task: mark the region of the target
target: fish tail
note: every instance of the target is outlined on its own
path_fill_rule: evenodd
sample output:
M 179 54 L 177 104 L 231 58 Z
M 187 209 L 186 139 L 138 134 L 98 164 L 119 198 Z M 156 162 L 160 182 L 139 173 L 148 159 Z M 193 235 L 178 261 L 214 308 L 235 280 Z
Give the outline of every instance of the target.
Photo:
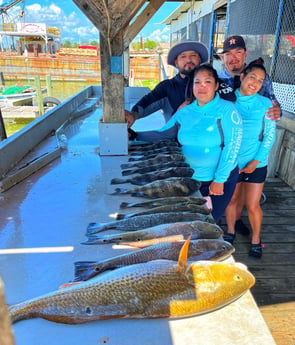
M 133 164 L 129 163 L 131 164 L 125 163 L 127 164 L 121 164 L 121 169 L 127 169 L 133 167 Z
M 89 279 L 99 273 L 97 271 L 96 273 L 95 267 L 97 263 L 96 261 L 78 261 L 74 263 L 75 269 L 74 273 L 75 277 L 74 280 L 75 282 L 83 280 L 84 281 Z
M 114 241 L 112 241 L 108 239 L 106 239 L 104 235 L 98 236 L 100 235 L 96 235 L 96 233 L 92 233 L 94 234 L 86 234 L 87 238 L 87 241 L 83 242 L 80 243 L 83 244 L 89 244 L 87 245 L 96 244 L 104 244 L 109 243 Z
M 114 178 L 111 180 L 111 184 L 121 184 L 130 182 L 129 179 L 122 179 L 118 178 Z
M 136 172 L 133 170 L 124 170 L 121 172 L 122 176 L 125 176 L 130 175 Z
M 112 194 L 110 195 L 124 194 L 128 194 L 128 190 L 126 189 L 120 188 L 116 188 L 114 192 L 109 194 Z
M 123 202 L 120 204 L 120 208 L 127 208 L 131 206 L 129 205 L 133 205 L 127 202 Z
M 98 233 L 107 229 L 107 227 L 102 223 L 98 223 L 92 222 L 91 224 L 90 222 L 86 230 L 86 234 L 87 236 L 90 235 L 97 233 Z
M 124 214 L 117 213 L 116 216 L 116 220 L 119 220 L 127 218 L 126 216 L 128 215 Z

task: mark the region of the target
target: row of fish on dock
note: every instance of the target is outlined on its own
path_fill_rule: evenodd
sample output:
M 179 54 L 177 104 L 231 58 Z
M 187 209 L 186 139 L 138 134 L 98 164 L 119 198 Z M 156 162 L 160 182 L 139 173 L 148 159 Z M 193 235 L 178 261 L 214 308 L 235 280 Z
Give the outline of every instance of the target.
M 74 263 L 74 281 L 64 285 L 61 289 L 48 294 L 10 307 L 9 310 L 12 322 L 30 318 L 39 317 L 56 322 L 74 324 L 113 318 L 144 318 L 181 317 L 197 315 L 216 310 L 232 302 L 241 296 L 254 285 L 255 279 L 243 264 L 223 261 L 234 252 L 234 247 L 222 239 L 222 229 L 215 224 L 204 198 L 193 195 L 200 189 L 200 182 L 192 178 L 193 171 L 186 162 L 177 143 L 173 141 L 164 141 L 152 144 L 131 144 L 129 150 L 129 163 L 121 165 L 122 176 L 133 175 L 129 178 L 113 178 L 110 184 L 123 184 L 128 183 L 137 187 L 128 189 L 116 188 L 112 195 L 129 195 L 144 198 L 143 201 L 121 202 L 120 213 L 115 214 L 115 220 L 107 223 L 90 223 L 86 230 L 87 240 L 82 245 L 96 245 L 113 244 L 128 245 L 129 252 L 102 260 L 80 261 Z M 142 211 L 121 213 L 134 208 Z M 102 233 L 112 229 L 111 235 Z

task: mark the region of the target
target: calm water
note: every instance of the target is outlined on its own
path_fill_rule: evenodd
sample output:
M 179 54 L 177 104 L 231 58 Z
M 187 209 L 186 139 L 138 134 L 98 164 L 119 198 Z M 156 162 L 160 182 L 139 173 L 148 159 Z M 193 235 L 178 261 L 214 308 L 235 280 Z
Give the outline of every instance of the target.
M 78 92 L 82 89 L 93 84 L 86 81 L 52 81 L 52 96 L 62 101 L 73 95 Z M 5 127 L 7 136 L 9 136 L 16 132 L 35 119 L 33 118 L 18 118 L 16 119 L 4 119 Z M 22 84 L 27 84 L 34 85 L 34 80 L 24 80 Z M 6 82 L 6 86 L 15 85 L 15 82 Z M 41 81 L 41 87 L 46 86 L 45 82 Z

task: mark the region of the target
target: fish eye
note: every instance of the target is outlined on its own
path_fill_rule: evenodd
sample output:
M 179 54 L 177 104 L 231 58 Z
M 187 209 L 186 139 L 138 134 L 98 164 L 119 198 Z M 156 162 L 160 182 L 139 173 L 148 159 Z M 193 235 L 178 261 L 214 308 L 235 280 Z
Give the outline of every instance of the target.
M 139 238 L 137 238 L 136 241 L 141 241 L 141 239 Z
M 241 276 L 237 274 L 236 276 L 235 274 L 235 278 L 234 276 L 235 280 L 241 280 Z
M 97 266 L 95 269 L 96 272 L 99 272 L 100 270 L 99 266 L 98 268 Z

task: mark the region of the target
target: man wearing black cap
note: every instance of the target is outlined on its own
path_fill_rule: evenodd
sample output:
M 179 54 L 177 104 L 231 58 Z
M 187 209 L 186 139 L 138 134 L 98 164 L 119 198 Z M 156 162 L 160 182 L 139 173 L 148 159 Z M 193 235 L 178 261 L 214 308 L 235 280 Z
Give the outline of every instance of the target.
M 218 73 L 220 79 L 235 90 L 240 87 L 240 75 L 246 66 L 245 61 L 248 53 L 246 47 L 243 37 L 236 35 L 228 37 L 223 44 L 222 58 L 224 63 L 224 69 Z M 268 109 L 268 115 L 270 119 L 275 120 L 279 119 L 281 115 L 281 111 L 279 103 L 276 98 L 274 94 L 271 80 L 268 75 L 267 75 L 259 92 L 259 94 L 268 98 L 272 101 L 273 107 Z M 241 219 L 238 219 L 235 224 L 235 230 L 243 235 L 248 236 L 250 232 L 249 228 L 243 223 Z
M 240 86 L 240 75 L 245 67 L 245 61 L 248 53 L 247 51 L 245 42 L 242 36 L 234 35 L 226 38 L 223 44 L 222 59 L 224 63 L 224 69 L 218 72 L 219 78 L 234 89 L 234 90 Z M 273 90 L 272 83 L 269 77 L 267 75 L 259 92 L 263 96 L 268 98 L 273 102 L 273 107 L 269 109 L 268 116 L 273 120 L 277 120 L 281 115 L 281 111 L 279 103 L 276 98 Z
M 174 45 L 170 50 L 167 59 L 168 64 L 173 66 L 178 69 L 178 74 L 172 78 L 162 81 L 150 92 L 139 100 L 133 107 L 131 111 L 125 110 L 125 117 L 128 123 L 128 127 L 131 127 L 136 120 L 147 116 L 159 110 L 162 110 L 166 123 L 176 111 L 178 108 L 191 102 L 192 96 L 192 79 L 194 69 L 200 65 L 200 64 L 208 61 L 208 51 L 205 45 L 196 41 L 185 41 Z M 144 138 L 136 138 L 139 140 L 144 140 Z

